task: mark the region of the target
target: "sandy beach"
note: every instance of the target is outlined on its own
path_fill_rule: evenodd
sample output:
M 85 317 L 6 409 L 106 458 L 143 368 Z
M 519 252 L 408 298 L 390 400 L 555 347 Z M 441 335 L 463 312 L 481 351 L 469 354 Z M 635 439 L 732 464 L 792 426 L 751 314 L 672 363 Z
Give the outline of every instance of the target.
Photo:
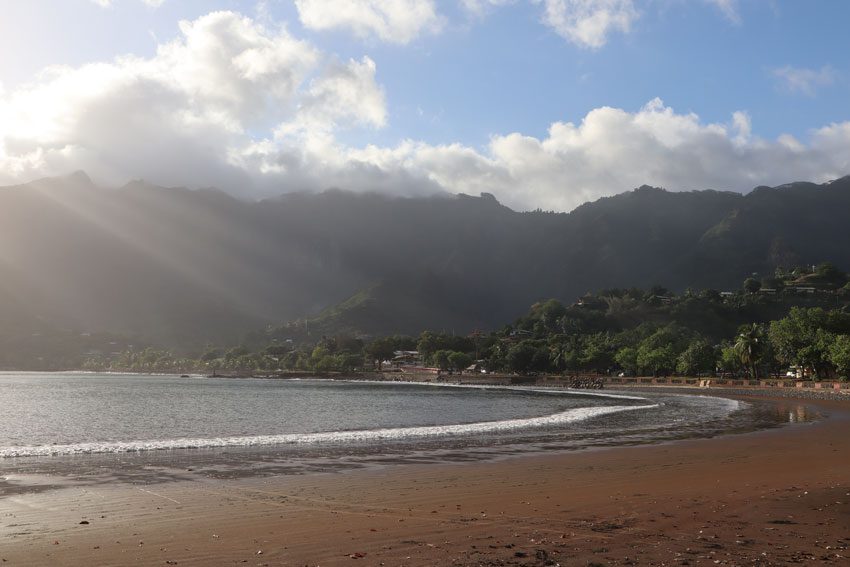
M 806 401 L 807 406 L 823 415 L 818 421 L 747 434 L 645 446 L 508 458 L 492 462 L 398 465 L 336 473 L 231 479 L 205 479 L 70 486 L 30 493 L 6 493 L 0 499 L 0 559 L 3 565 L 678 565 L 776 565 L 817 562 L 849 564 L 850 548 L 850 402 Z M 51 483 L 47 478 L 12 479 Z

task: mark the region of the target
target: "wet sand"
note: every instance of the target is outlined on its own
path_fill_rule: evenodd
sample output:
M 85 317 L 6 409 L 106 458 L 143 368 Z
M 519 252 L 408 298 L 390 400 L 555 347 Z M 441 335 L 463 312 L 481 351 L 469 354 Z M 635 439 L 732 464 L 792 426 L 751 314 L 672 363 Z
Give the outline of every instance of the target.
M 850 402 L 810 402 L 825 418 L 815 423 L 796 424 L 762 432 L 648 446 L 517 457 L 494 462 L 392 466 L 335 473 L 224 480 L 208 478 L 158 483 L 80 485 L 0 497 L 0 557 L 3 565 L 695 565 L 784 564 L 818 562 L 850 565 Z M 50 485 L 55 479 L 35 479 Z

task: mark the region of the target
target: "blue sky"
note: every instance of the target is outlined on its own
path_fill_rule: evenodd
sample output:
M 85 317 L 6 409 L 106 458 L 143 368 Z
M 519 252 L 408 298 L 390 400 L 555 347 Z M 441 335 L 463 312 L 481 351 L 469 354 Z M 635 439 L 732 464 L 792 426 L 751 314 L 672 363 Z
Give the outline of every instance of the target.
M 190 42 L 179 21 L 198 22 L 221 9 L 259 29 L 258 42 L 275 41 L 281 32 L 319 54 L 302 72 L 300 82 L 281 96 L 280 84 L 253 81 L 246 88 L 274 91 L 289 113 L 273 111 L 247 121 L 245 112 L 230 115 L 218 148 L 205 157 L 220 161 L 195 177 L 153 167 L 155 151 L 128 145 L 134 158 L 97 160 L 109 145 L 79 130 L 100 131 L 86 111 L 57 102 L 43 136 L 29 138 L 26 120 L 0 133 L 7 141 L 0 148 L 0 180 L 21 181 L 80 165 L 108 184 L 140 176 L 165 184 L 214 185 L 256 196 L 293 189 L 318 190 L 330 186 L 413 194 L 435 190 L 470 192 L 490 189 L 515 208 L 570 209 L 583 200 L 618 192 L 645 182 L 677 190 L 709 187 L 744 191 L 758 184 L 791 181 L 779 175 L 820 181 L 850 173 L 846 135 L 850 135 L 850 43 L 845 27 L 850 18 L 850 3 L 752 0 L 495 0 L 437 2 L 426 0 L 273 1 L 125 0 L 0 0 L 4 17 L 0 23 L 0 75 L 7 116 L 27 114 L 16 107 L 39 91 L 48 105 L 68 87 L 41 72 L 46 66 L 67 65 L 64 73 L 96 81 L 101 74 L 79 71 L 98 62 L 137 75 L 115 59 L 131 56 L 156 66 L 156 83 L 170 89 L 157 52 L 168 42 L 182 43 L 192 58 Z M 221 115 L 217 102 L 198 101 L 189 85 L 168 116 Z M 104 73 L 104 87 L 70 98 L 87 105 L 99 96 L 128 97 L 113 81 L 113 71 Z M 553 123 L 589 128 L 551 137 Z M 205 149 L 188 155 L 186 163 L 202 169 Z M 633 176 L 611 165 L 647 162 Z M 580 27 L 601 12 L 616 23 Z M 336 90 L 323 90 L 321 97 L 309 89 L 324 80 Z M 318 108 L 318 99 L 328 107 L 303 118 L 299 108 Z M 692 177 L 684 169 L 670 173 L 686 160 L 694 164 Z M 340 88 L 343 74 L 360 86 Z M 240 49 L 244 39 L 229 39 L 228 49 Z M 712 154 L 717 143 L 728 145 L 723 154 Z M 152 132 L 141 132 L 149 145 L 156 141 Z M 771 169 L 770 161 L 793 163 Z M 609 106 L 619 113 L 594 112 Z M 634 143 L 619 143 L 618 132 Z

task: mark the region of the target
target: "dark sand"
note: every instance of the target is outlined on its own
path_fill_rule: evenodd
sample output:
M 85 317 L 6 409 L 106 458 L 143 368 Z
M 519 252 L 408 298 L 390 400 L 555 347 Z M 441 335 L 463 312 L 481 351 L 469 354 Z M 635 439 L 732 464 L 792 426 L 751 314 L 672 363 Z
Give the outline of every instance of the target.
M 149 484 L 83 485 L 0 496 L 0 557 L 3 565 L 667 565 L 784 565 L 794 563 L 850 564 L 850 402 L 811 402 L 825 419 L 754 433 L 657 445 L 521 457 L 494 462 L 394 466 L 337 473 L 225 480 L 205 479 Z M 11 479 L 15 485 L 22 481 L 56 482 L 52 478 Z

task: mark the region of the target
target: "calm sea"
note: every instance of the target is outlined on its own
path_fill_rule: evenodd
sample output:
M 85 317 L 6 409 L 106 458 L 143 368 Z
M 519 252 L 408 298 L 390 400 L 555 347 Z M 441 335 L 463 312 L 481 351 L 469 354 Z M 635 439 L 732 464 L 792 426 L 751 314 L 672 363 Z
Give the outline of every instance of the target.
M 426 452 L 449 452 L 456 457 L 549 448 L 566 449 L 711 435 L 761 427 L 787 421 L 787 410 L 712 397 L 489 387 L 463 387 L 381 382 L 355 382 L 314 380 L 223 379 L 191 377 L 58 373 L 0 373 L 0 471 L 46 463 L 109 455 L 119 459 L 137 458 L 149 465 L 157 455 L 167 454 L 170 463 L 177 457 L 209 463 L 273 462 L 290 468 L 298 459 L 380 458 Z

